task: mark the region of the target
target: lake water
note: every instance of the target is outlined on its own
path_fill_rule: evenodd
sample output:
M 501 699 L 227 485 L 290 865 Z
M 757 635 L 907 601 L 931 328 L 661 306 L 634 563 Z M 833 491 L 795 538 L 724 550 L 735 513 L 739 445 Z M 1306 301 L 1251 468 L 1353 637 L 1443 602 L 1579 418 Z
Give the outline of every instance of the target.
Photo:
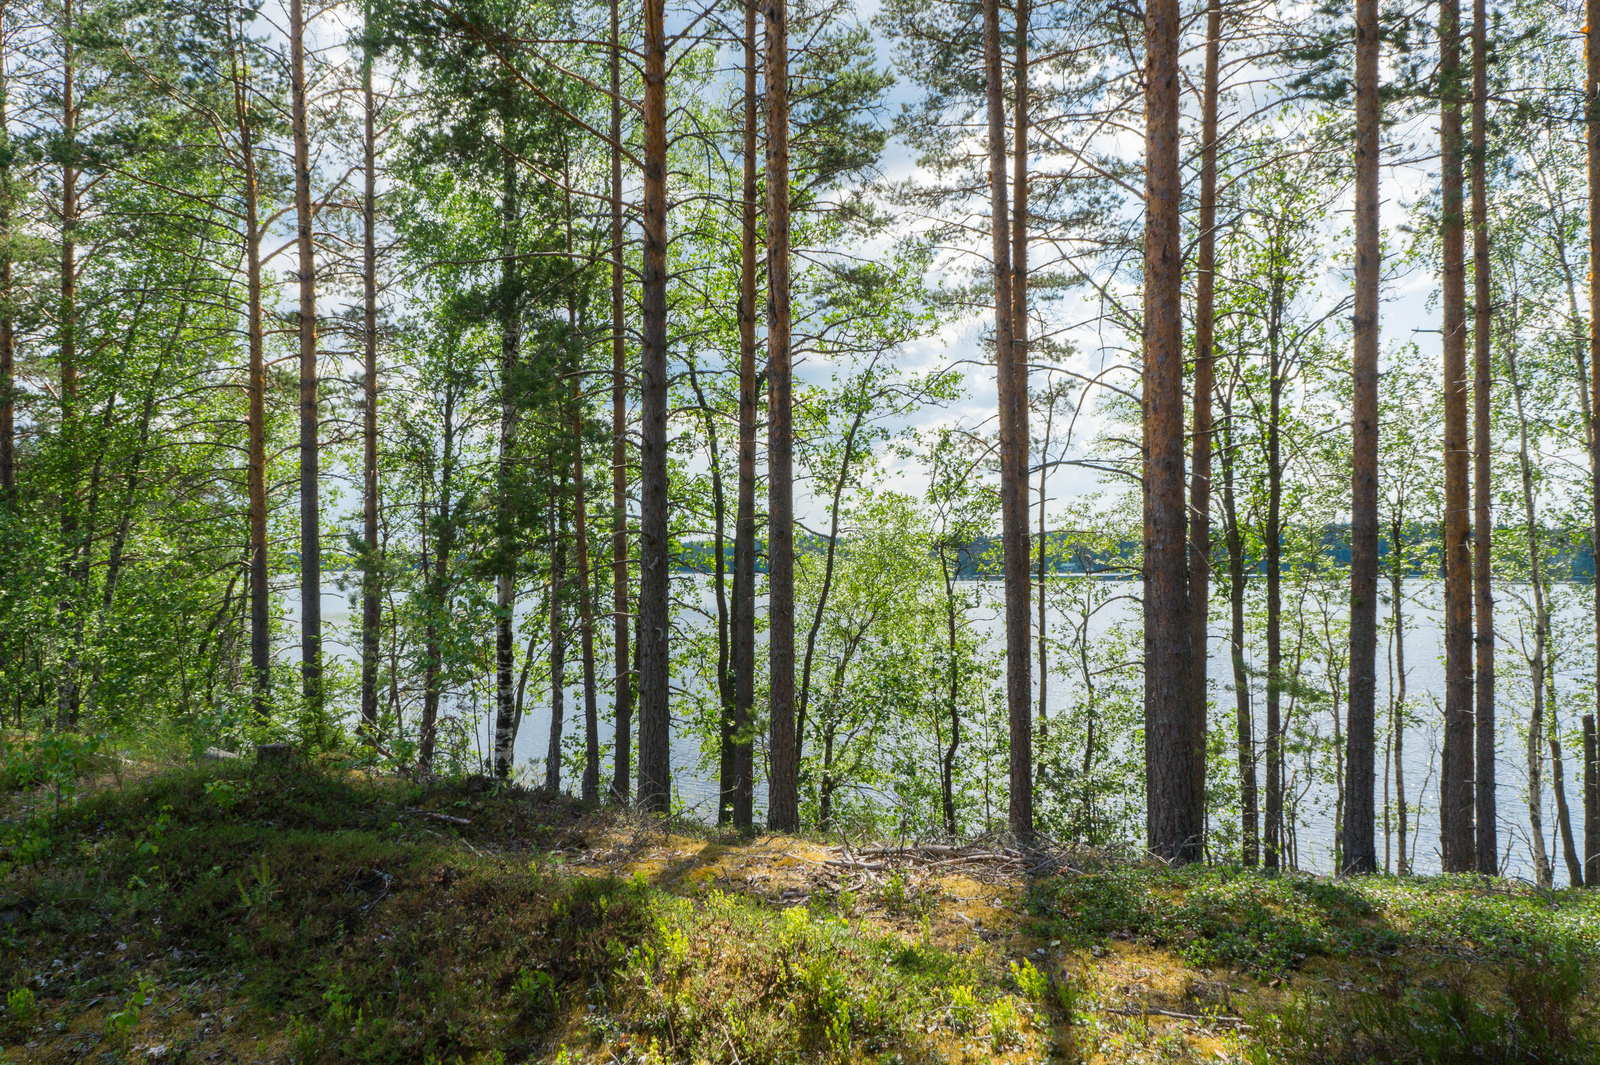
M 1406 686 L 1409 702 L 1418 721 L 1407 729 L 1404 760 L 1415 869 L 1421 873 L 1439 870 L 1437 800 L 1442 684 L 1442 588 L 1437 581 L 1407 580 Z M 1497 628 L 1501 646 L 1497 691 L 1498 756 L 1496 771 L 1500 842 L 1506 875 L 1533 879 L 1526 786 L 1527 670 L 1520 657 L 1524 642 L 1531 648 L 1531 622 L 1516 601 L 1529 593 L 1525 586 L 1508 585 L 1497 590 Z M 1582 847 L 1581 744 L 1577 742 L 1580 698 L 1586 698 L 1592 644 L 1588 586 L 1558 590 L 1557 642 L 1567 653 L 1558 670 L 1559 715 L 1566 738 L 1563 751 L 1574 836 Z M 680 797 L 698 815 L 710 818 L 716 812 L 716 766 L 702 772 L 697 740 L 675 729 L 672 750 L 673 774 Z M 1308 822 L 1300 830 L 1300 865 L 1325 872 L 1331 867 L 1333 849 L 1332 784 L 1312 786 L 1302 801 Z M 518 764 L 541 762 L 547 750 L 550 713 L 548 692 L 529 688 L 524 719 L 514 747 Z M 1235 698 L 1224 635 L 1213 620 L 1208 673 L 1212 689 L 1213 721 L 1232 721 Z M 329 654 L 354 661 L 349 599 L 331 586 L 324 593 L 323 612 Z M 1379 746 L 1378 799 L 1380 814 L 1377 845 L 1382 858 L 1383 760 L 1392 669 L 1392 640 L 1380 633 L 1378 673 Z M 1566 883 L 1547 760 L 1543 795 L 1545 847 L 1558 884 Z M 987 582 L 971 619 L 998 645 L 1002 635 L 998 618 L 999 584 Z M 459 697 L 443 709 L 476 724 L 479 749 L 487 748 L 490 708 Z M 1091 636 L 1106 632 L 1112 625 L 1137 623 L 1137 604 L 1125 600 L 1102 611 L 1090 626 Z M 1072 680 L 1053 672 L 1047 690 L 1047 713 L 1058 712 L 1073 696 Z M 568 732 L 582 728 L 582 690 L 574 684 L 566 696 L 565 722 Z M 1293 621 L 1286 587 L 1284 647 L 1291 647 Z M 608 735 L 609 697 L 598 693 L 603 737 Z M 579 681 L 575 642 L 569 646 L 568 679 Z M 1265 711 L 1260 690 L 1253 693 L 1259 738 Z M 283 605 L 291 625 L 299 611 L 292 591 Z M 1316 727 L 1331 737 L 1332 718 L 1324 708 Z M 765 800 L 764 787 L 757 786 L 758 822 Z M 1064 620 L 1053 607 L 1048 615 L 1053 628 Z M 610 634 L 608 624 L 596 635 L 601 641 Z

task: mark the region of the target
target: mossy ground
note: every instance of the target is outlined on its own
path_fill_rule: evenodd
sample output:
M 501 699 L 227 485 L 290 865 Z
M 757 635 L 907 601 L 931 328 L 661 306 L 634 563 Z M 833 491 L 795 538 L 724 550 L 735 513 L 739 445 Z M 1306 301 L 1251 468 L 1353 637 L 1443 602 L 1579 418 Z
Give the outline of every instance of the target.
M 606 1062 L 815 1062 L 1234 1061 L 1600 1062 L 1594 1011 L 1600 901 L 1593 892 L 1538 893 L 1473 878 L 1344 882 L 1215 868 L 1173 871 L 1116 865 L 1036 880 L 916 871 L 842 882 L 823 841 L 765 836 L 750 839 L 584 807 L 475 779 L 429 785 L 304 764 L 273 772 L 236 761 L 164 768 L 109 760 L 59 809 L 50 789 L 24 788 L 6 796 L 0 905 L 0 1062 Z

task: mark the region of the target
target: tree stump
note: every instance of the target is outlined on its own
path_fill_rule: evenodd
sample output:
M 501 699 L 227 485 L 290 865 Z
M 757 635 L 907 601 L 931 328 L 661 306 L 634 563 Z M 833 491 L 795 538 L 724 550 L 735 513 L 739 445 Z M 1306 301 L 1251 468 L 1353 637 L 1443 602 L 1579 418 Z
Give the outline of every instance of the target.
M 291 745 L 285 743 L 257 744 L 256 753 L 257 764 L 263 766 L 287 767 L 291 759 L 293 749 Z

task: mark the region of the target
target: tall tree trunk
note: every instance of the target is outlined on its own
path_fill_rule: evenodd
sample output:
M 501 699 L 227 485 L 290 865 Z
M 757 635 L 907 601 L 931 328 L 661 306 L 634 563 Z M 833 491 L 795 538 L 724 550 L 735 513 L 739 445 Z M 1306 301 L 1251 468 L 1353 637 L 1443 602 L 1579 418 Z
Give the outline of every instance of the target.
M 502 159 L 501 246 L 499 307 L 500 325 L 500 414 L 497 473 L 496 605 L 495 609 L 496 715 L 493 741 L 495 775 L 508 777 L 514 758 L 515 730 L 515 703 L 513 680 L 515 665 L 514 620 L 518 551 L 514 529 L 513 487 L 518 476 L 519 394 L 522 388 L 520 360 L 521 322 L 521 285 L 518 254 L 519 212 L 516 159 L 509 146 L 513 134 L 509 99 L 502 114 L 502 137 L 507 146 Z M 512 90 L 508 83 L 500 88 L 509 97 Z
M 734 827 L 747 830 L 753 826 L 753 737 L 749 734 L 754 706 L 755 635 L 755 463 L 757 423 L 756 327 L 757 193 L 758 110 L 757 87 L 756 0 L 745 0 L 743 191 L 741 218 L 738 482 L 737 487 L 732 619 L 732 652 L 735 687 L 735 776 L 731 810 Z
M 376 105 L 372 81 L 373 50 L 369 9 L 364 24 L 362 67 L 364 180 L 362 211 L 363 243 L 363 511 L 360 729 L 368 744 L 376 744 L 378 736 L 378 709 L 377 680 L 381 618 L 381 567 L 378 556 L 377 385 L 376 179 Z
M 1549 889 L 1553 884 L 1553 873 L 1544 839 L 1542 796 L 1542 742 L 1544 726 L 1543 686 L 1540 680 L 1544 667 L 1544 650 L 1541 633 L 1536 633 L 1535 654 L 1528 660 L 1534 689 L 1529 721 L 1529 731 L 1526 751 L 1528 784 L 1528 807 L 1530 838 L 1536 886 Z
M 1405 528 L 1397 510 L 1391 525 L 1391 550 L 1393 557 L 1390 580 L 1395 631 L 1396 682 L 1391 724 L 1394 780 L 1397 816 L 1398 872 L 1402 877 L 1410 872 L 1408 843 L 1409 819 L 1405 787 L 1404 760 L 1403 756 L 1406 700 L 1405 627 L 1403 584 L 1404 572 Z
M 440 623 L 447 615 L 449 562 L 454 543 L 452 504 L 454 449 L 456 429 L 454 391 L 446 393 L 443 416 L 439 498 L 434 523 L 436 536 L 431 571 L 427 564 L 428 512 L 424 502 L 422 535 L 424 546 L 423 570 L 428 576 L 426 603 L 427 617 L 424 632 L 424 698 L 418 738 L 418 770 L 424 777 L 432 773 L 437 731 L 437 717 L 442 689 L 443 668 Z
M 808 629 L 805 651 L 800 669 L 800 682 L 796 702 L 795 757 L 797 762 L 803 757 L 805 733 L 810 699 L 811 680 L 817 641 L 831 593 L 837 560 L 843 493 L 849 481 L 849 472 L 861 430 L 865 422 L 866 411 L 864 407 L 858 409 L 845 436 L 838 475 L 834 482 L 829 504 L 830 526 L 824 561 L 823 577 L 811 623 Z
M 612 436 L 611 472 L 612 494 L 612 576 L 613 604 L 614 726 L 612 800 L 625 805 L 629 799 L 632 773 L 631 756 L 634 687 L 630 665 L 627 500 L 627 398 L 622 182 L 619 0 L 612 0 L 610 7 L 610 186 L 609 191 L 611 258 Z
M 77 608 L 69 590 L 79 547 L 77 520 L 77 416 L 78 382 L 76 351 L 77 310 L 76 299 L 77 256 L 76 251 L 76 230 L 79 219 L 79 171 L 74 165 L 77 121 L 75 32 L 73 0 L 62 0 L 62 60 L 61 139 L 68 155 L 62 167 L 59 308 L 60 436 L 66 455 L 60 511 L 63 593 L 59 611 L 65 624 Z M 70 662 L 62 674 L 58 692 L 57 729 L 72 728 L 76 723 L 78 703 L 76 664 Z
M 778 831 L 796 831 L 799 826 L 798 793 L 798 741 L 795 696 L 793 500 L 791 378 L 791 326 L 787 0 L 765 0 L 765 84 L 767 107 L 767 257 L 769 288 L 768 355 L 769 418 L 768 423 L 769 531 L 769 715 L 770 731 L 769 826 Z
M 1225 545 L 1228 553 L 1230 624 L 1229 650 L 1234 684 L 1236 721 L 1236 752 L 1239 778 L 1241 817 L 1241 862 L 1247 867 L 1256 868 L 1260 857 L 1260 821 L 1253 718 L 1249 680 L 1244 654 L 1245 584 L 1244 544 L 1239 524 L 1234 486 L 1234 449 L 1232 441 L 1231 403 L 1225 403 L 1223 413 L 1226 438 L 1219 455 L 1223 476 L 1223 516 Z
M 1474 639 L 1476 645 L 1475 708 L 1476 751 L 1475 764 L 1476 868 L 1489 877 L 1498 873 L 1498 848 L 1495 769 L 1495 639 L 1491 577 L 1492 514 L 1492 464 L 1490 431 L 1491 371 L 1491 269 L 1486 194 L 1487 20 L 1485 0 L 1474 0 L 1471 159 L 1474 271 L 1473 491 Z
M 941 804 L 946 834 L 954 839 L 958 830 L 953 783 L 954 763 L 959 750 L 961 721 L 959 697 L 958 638 L 958 610 L 953 588 L 957 573 L 953 573 L 944 547 L 940 547 L 940 558 L 944 577 L 948 648 L 948 711 L 950 719 L 950 732 L 947 744 L 940 761 Z
M 233 60 L 233 82 L 235 117 L 238 127 L 245 199 L 245 247 L 247 268 L 248 408 L 247 466 L 251 629 L 252 695 L 254 713 L 260 721 L 268 720 L 271 669 L 265 469 L 265 386 L 258 175 L 255 158 L 255 145 L 249 105 L 249 67 L 240 53 Z
M 584 464 L 582 399 L 578 375 L 574 373 L 571 397 L 572 409 L 572 433 L 574 442 L 573 485 L 574 544 L 576 555 L 579 598 L 580 646 L 584 704 L 585 746 L 584 768 L 581 781 L 581 797 L 585 803 L 597 803 L 599 799 L 599 748 L 593 622 L 592 581 L 590 562 L 587 505 Z
M 706 398 L 695 363 L 692 357 L 687 364 L 690 383 L 700 410 L 708 443 L 711 484 L 713 562 L 712 589 L 717 613 L 716 622 L 717 647 L 716 680 L 719 707 L 718 724 L 719 760 L 717 825 L 726 825 L 731 822 L 736 770 L 734 745 L 736 724 L 735 687 L 731 659 L 732 638 L 725 551 L 727 520 L 721 461 L 721 450 L 715 415 Z
M 1048 671 L 1047 606 L 1046 593 L 1048 536 L 1047 531 L 1047 478 L 1050 465 L 1049 454 L 1053 432 L 1054 402 L 1047 407 L 1045 429 L 1040 452 L 1038 499 L 1039 509 L 1036 552 L 1037 563 L 1037 631 L 1035 636 L 1038 659 L 1038 708 L 1037 735 L 1041 742 L 1046 738 L 1048 725 L 1047 712 Z
M 1147 781 L 1147 847 L 1160 858 L 1184 862 L 1200 859 L 1203 840 L 1202 811 L 1194 809 L 1193 756 L 1190 749 L 1192 634 L 1188 613 L 1183 395 L 1184 387 L 1181 303 L 1182 259 L 1180 220 L 1182 182 L 1179 158 L 1179 39 L 1182 21 L 1176 0 L 1150 0 L 1146 4 L 1144 342 L 1143 390 L 1146 512 L 1144 553 L 1145 697 L 1145 758 Z
M 545 790 L 554 796 L 560 789 L 566 682 L 565 669 L 566 635 L 564 612 L 566 595 L 566 557 L 567 523 L 564 505 L 565 479 L 563 475 L 553 505 L 555 510 L 550 523 L 551 541 L 549 617 L 551 718 L 545 770 Z
M 1195 761 L 1191 773 L 1192 805 L 1204 812 L 1208 723 L 1208 633 L 1211 566 L 1211 537 L 1212 395 L 1214 387 L 1214 311 L 1216 178 L 1220 45 L 1222 0 L 1208 0 L 1202 98 L 1201 161 L 1196 280 L 1195 347 L 1192 424 L 1193 428 L 1188 540 L 1189 560 L 1188 585 L 1193 663 L 1189 744 Z
M 665 59 L 664 0 L 644 0 L 644 107 L 643 228 L 641 392 L 641 573 L 639 603 L 639 756 L 638 803 L 646 810 L 666 812 L 671 802 L 668 633 L 669 621 L 669 575 L 667 451 L 667 359 L 666 246 L 667 240 Z
M 1281 520 L 1282 472 L 1280 428 L 1282 378 L 1274 330 L 1269 355 L 1269 418 L 1267 427 L 1268 511 L 1264 533 L 1266 562 L 1266 628 L 1267 672 L 1266 699 L 1266 813 L 1265 868 L 1275 871 L 1280 869 L 1285 855 L 1284 791 L 1282 739 L 1284 730 L 1281 709 L 1283 682 L 1281 643 L 1281 554 L 1282 524 Z
M 1569 877 L 1569 886 L 1581 886 L 1583 882 L 1583 864 L 1574 839 L 1571 814 L 1566 794 L 1566 782 L 1563 755 L 1560 738 L 1560 726 L 1555 681 L 1556 665 L 1554 652 L 1547 656 L 1545 664 L 1545 680 L 1547 712 L 1547 741 L 1551 759 L 1551 779 L 1564 858 Z
M 1585 86 L 1588 205 L 1590 264 L 1600 263 L 1600 0 L 1587 0 L 1585 32 Z M 1589 401 L 1586 405 L 1591 469 L 1591 555 L 1600 560 L 1600 419 L 1600 350 L 1600 270 L 1591 269 L 1589 277 Z M 1596 688 L 1600 691 L 1600 568 L 1593 583 L 1594 609 Z
M 1535 641 L 1533 654 L 1529 659 L 1533 696 L 1527 754 L 1529 817 L 1536 881 L 1541 887 L 1551 886 L 1552 874 L 1543 840 L 1540 740 L 1546 714 L 1544 681 L 1547 655 L 1550 644 L 1550 618 L 1544 594 L 1543 550 L 1539 535 L 1526 418 L 1523 403 L 1524 391 L 1519 377 L 1515 343 L 1506 345 L 1507 371 L 1518 422 L 1521 486 L 1534 606 Z M 1512 318 L 1514 324 L 1517 316 L 1513 307 Z
M 1001 411 L 1001 494 L 1005 568 L 1007 693 L 1009 726 L 1008 822 L 1012 834 L 1025 839 L 1033 834 L 1033 802 L 1030 577 L 1029 569 L 1028 496 L 1029 431 L 1027 322 L 1028 26 L 1029 0 L 1015 0 L 1014 175 L 1012 241 L 1008 302 L 1012 321 L 1008 347 L 997 349 L 997 390 Z M 1005 212 L 1003 184 L 1005 146 L 1003 133 L 990 142 L 995 184 L 1002 189 L 995 206 Z M 991 92 L 990 108 L 998 102 L 1003 123 L 1003 97 L 997 100 L 998 78 Z M 1006 309 L 997 288 L 997 314 Z
M 1359 0 L 1356 16 L 1356 234 L 1355 303 L 1353 316 L 1352 491 L 1349 698 L 1344 774 L 1346 789 L 1343 829 L 1343 872 L 1375 873 L 1376 684 L 1378 551 L 1378 419 L 1379 284 L 1381 276 L 1381 249 L 1379 227 L 1379 102 L 1378 98 L 1379 20 L 1377 0 Z
M 289 27 L 292 129 L 298 268 L 298 289 L 300 513 L 300 574 L 302 679 L 305 710 L 318 744 L 323 742 L 324 719 L 321 674 L 321 579 L 318 420 L 318 383 L 315 282 L 316 272 L 311 201 L 303 4 L 302 0 L 289 0 Z
M 1463 80 L 1460 58 L 1459 0 L 1440 0 L 1441 189 L 1442 303 L 1444 407 L 1445 690 L 1445 717 L 1440 796 L 1441 854 L 1446 872 L 1467 872 L 1475 867 L 1473 774 L 1472 561 L 1470 548 L 1468 463 L 1463 194 L 1461 108 Z
M 14 190 L 11 163 L 11 141 L 9 127 L 9 59 L 11 46 L 4 22 L 0 19 L 0 151 L 4 157 L 0 159 L 0 497 L 0 503 L 9 506 L 13 501 L 16 485 L 15 436 L 14 420 L 15 394 L 14 358 L 16 346 L 13 298 L 12 211 Z
M 1597 762 L 1597 739 L 1595 714 L 1586 714 L 1582 718 L 1583 741 L 1584 833 L 1584 883 L 1590 887 L 1600 886 L 1600 766 Z

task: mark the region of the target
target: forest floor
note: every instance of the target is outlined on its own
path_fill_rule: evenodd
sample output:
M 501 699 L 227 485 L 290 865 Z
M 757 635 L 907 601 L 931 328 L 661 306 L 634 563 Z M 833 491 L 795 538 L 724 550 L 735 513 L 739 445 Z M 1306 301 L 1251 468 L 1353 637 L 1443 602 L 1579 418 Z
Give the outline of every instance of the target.
M 1475 878 L 1337 880 L 1213 867 L 1173 870 L 1072 855 L 1024 858 L 993 839 L 949 849 L 871 849 L 842 840 L 734 834 L 598 809 L 476 779 L 428 784 L 304 764 L 260 770 L 244 760 L 169 767 L 114 756 L 59 793 L 49 782 L 0 792 L 0 1063 L 491 1063 L 1042 1062 L 1600 1062 L 1600 892 L 1550 892 Z

